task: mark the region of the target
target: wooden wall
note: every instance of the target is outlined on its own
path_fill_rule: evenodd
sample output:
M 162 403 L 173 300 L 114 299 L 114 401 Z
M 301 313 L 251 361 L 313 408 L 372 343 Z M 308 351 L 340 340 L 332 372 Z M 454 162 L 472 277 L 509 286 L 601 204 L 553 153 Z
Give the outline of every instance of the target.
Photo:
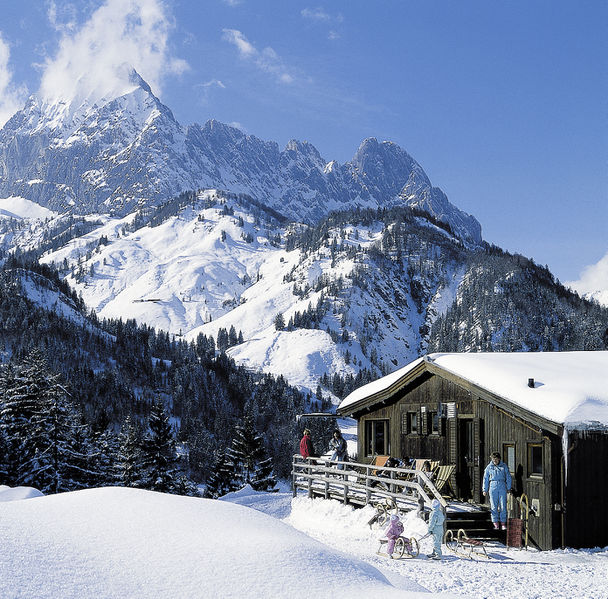
M 608 545 L 608 517 L 606 517 L 606 503 L 608 499 L 608 432 L 570 431 L 568 439 L 569 450 L 565 499 L 566 510 L 565 515 L 565 539 L 567 547 L 604 547 Z
M 515 448 L 515 470 L 513 474 L 513 487 L 517 498 L 525 492 L 531 506 L 538 506 L 536 512 L 530 512 L 528 527 L 530 543 L 542 549 L 550 549 L 561 545 L 561 543 L 554 544 L 554 497 L 561 492 L 561 480 L 552 463 L 554 458 L 559 466 L 561 454 L 554 455 L 554 441 L 540 429 L 509 413 L 485 401 L 478 401 L 478 411 L 485 424 L 485 432 L 487 449 L 485 459 L 486 465 L 489 461 L 489 455 L 494 451 L 499 451 L 505 460 L 504 444 L 512 444 Z M 542 445 L 542 453 L 543 471 L 542 475 L 535 475 L 529 471 L 528 454 L 530 444 Z M 553 492 L 554 482 L 558 488 Z

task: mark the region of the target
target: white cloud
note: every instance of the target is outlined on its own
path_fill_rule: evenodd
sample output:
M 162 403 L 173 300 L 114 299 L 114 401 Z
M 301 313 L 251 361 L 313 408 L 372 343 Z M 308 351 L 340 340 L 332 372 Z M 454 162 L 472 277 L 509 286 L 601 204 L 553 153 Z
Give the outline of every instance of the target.
M 226 87 L 221 80 L 213 79 L 201 85 L 206 88 L 213 87 L 218 87 L 222 89 L 225 89 Z
M 328 22 L 332 20 L 331 16 L 321 8 L 317 8 L 313 9 L 309 8 L 306 8 L 301 11 L 301 15 L 305 18 L 316 20 L 324 21 Z
M 304 8 L 300 13 L 303 18 L 326 26 L 333 26 L 335 27 L 327 32 L 327 39 L 332 40 L 336 40 L 341 37 L 340 33 L 336 30 L 335 26 L 338 26 L 343 23 L 344 19 L 341 13 L 334 15 L 330 14 L 321 7 L 315 8 Z
M 74 30 L 77 25 L 77 11 L 75 5 L 68 3 L 63 3 L 58 7 L 56 2 L 52 1 L 48 3 L 47 15 L 50 23 L 56 30 L 66 33 Z
M 231 126 L 238 129 L 243 132 L 243 133 L 248 134 L 248 130 L 239 122 L 238 121 L 234 121 L 229 123 L 227 123 Z
M 223 34 L 222 39 L 236 46 L 241 56 L 245 58 L 250 58 L 259 54 L 255 47 L 250 43 L 240 31 L 232 29 L 223 29 Z
M 24 86 L 15 85 L 12 80 L 12 72 L 10 68 L 10 50 L 9 46 L 0 35 L 0 126 L 1 128 L 13 114 L 23 107 L 24 102 L 28 92 Z
M 578 281 L 567 282 L 566 285 L 574 289 L 581 295 L 590 295 L 595 297 L 602 303 L 608 304 L 608 253 L 594 265 L 590 265 L 584 268 Z
M 216 88 L 222 89 L 226 89 L 225 84 L 220 80 L 216 79 L 212 79 L 204 83 L 196 85 L 195 88 L 200 91 L 199 103 L 206 104 L 209 99 L 209 96 L 212 90 Z
M 174 24 L 161 0 L 106 0 L 79 29 L 72 20 L 62 25 L 58 23 L 57 9 L 52 4 L 49 10 L 49 19 L 63 35 L 56 56 L 48 58 L 44 66 L 40 92 L 43 97 L 51 101 L 61 99 L 65 100 L 89 98 L 95 100 L 108 95 L 118 95 L 131 89 L 133 85 L 129 82 L 130 68 L 134 68 L 150 85 L 156 94 L 160 94 L 162 80 L 168 75 L 181 73 L 189 68 L 186 62 L 171 55 L 168 42 L 169 36 Z
M 222 39 L 230 43 L 236 47 L 242 59 L 250 61 L 259 69 L 274 76 L 280 81 L 287 84 L 295 83 L 295 77 L 283 63 L 281 59 L 275 51 L 271 47 L 267 47 L 260 51 L 249 41 L 241 31 L 233 29 L 223 29 Z

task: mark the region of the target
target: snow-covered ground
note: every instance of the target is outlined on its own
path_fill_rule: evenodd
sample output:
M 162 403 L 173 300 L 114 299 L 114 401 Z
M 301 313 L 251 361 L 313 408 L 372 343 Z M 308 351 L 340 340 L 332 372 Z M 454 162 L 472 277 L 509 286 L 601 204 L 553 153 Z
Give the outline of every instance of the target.
M 56 213 L 34 202 L 21 197 L 14 196 L 6 198 L 0 198 L 0 216 L 8 217 L 18 219 L 42 220 L 56 216 Z M 34 180 L 32 184 L 36 183 Z
M 426 559 L 423 553 L 431 547 L 424 540 L 419 558 L 390 561 L 376 554 L 381 529 L 369 529 L 367 522 L 373 513 L 371 508 L 353 509 L 338 502 L 291 496 L 291 492 L 257 493 L 247 488 L 220 501 L 174 496 L 126 488 L 101 488 L 37 498 L 34 490 L 0 488 L 0 597 L 5 598 L 128 598 L 236 598 L 249 597 L 279 599 L 295 597 L 370 598 L 462 597 L 557 598 L 608 598 L 608 549 L 540 552 L 491 547 L 489 561 L 469 561 L 448 552 L 441 563 Z M 423 535 L 426 525 L 411 514 L 406 519 L 406 534 Z

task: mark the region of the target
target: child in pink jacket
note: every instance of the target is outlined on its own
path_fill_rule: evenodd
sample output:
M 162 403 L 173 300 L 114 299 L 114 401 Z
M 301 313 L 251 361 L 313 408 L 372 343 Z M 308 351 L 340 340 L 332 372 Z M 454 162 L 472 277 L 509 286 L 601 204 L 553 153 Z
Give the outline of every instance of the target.
M 400 520 L 398 515 L 394 514 L 390 517 L 390 522 L 385 532 L 385 535 L 388 540 L 387 553 L 390 558 L 392 558 L 392 556 L 396 540 L 404 531 L 404 527 Z

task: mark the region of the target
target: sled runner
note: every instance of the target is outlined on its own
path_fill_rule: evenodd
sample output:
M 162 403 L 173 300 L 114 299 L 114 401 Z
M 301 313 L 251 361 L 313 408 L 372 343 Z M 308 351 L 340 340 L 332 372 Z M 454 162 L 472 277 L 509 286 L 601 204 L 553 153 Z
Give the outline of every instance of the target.
M 449 550 L 457 554 L 470 559 L 474 559 L 478 557 L 489 559 L 486 551 L 484 542 L 477 539 L 469 538 L 465 531 L 462 529 L 458 529 L 456 536 L 452 530 L 446 530 L 443 542 Z

